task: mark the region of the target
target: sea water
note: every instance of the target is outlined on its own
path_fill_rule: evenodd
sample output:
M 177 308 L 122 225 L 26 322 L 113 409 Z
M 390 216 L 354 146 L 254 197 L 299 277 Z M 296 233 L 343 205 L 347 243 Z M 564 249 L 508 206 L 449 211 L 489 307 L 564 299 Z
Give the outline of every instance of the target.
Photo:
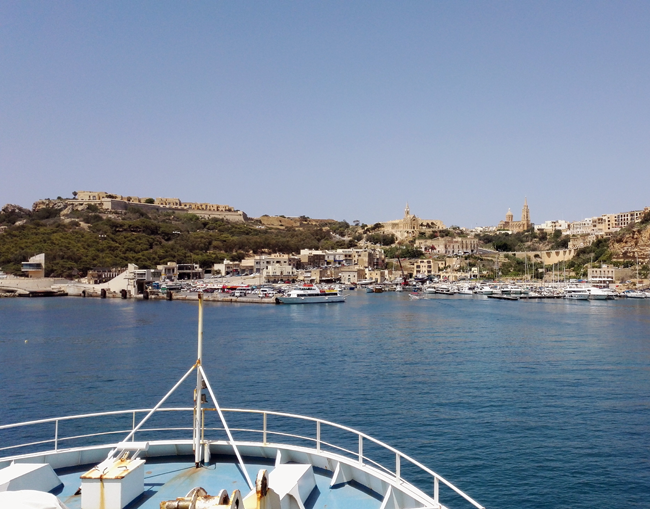
M 590 301 L 497 301 L 479 297 L 435 297 L 410 301 L 407 295 L 352 292 L 345 304 L 283 306 L 205 303 L 204 366 L 222 407 L 274 410 L 312 416 L 356 428 L 412 456 L 453 483 L 488 508 L 621 508 L 650 506 L 650 300 Z M 196 361 L 197 302 L 138 301 L 58 298 L 53 299 L 0 299 L 0 424 L 100 411 L 152 407 Z M 168 405 L 192 406 L 191 384 L 170 398 Z M 403 466 L 403 476 L 430 491 L 429 480 Z

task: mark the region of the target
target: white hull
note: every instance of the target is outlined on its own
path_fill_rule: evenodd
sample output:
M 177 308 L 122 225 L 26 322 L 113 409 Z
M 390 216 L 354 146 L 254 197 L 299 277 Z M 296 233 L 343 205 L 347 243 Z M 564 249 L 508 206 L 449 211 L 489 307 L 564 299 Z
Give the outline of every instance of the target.
M 589 300 L 589 294 L 587 293 L 570 293 L 565 296 L 566 299 L 573 300 Z
M 232 440 L 206 440 L 200 449 L 207 451 L 204 468 L 195 468 L 189 457 L 194 459 L 193 440 L 179 438 L 156 440 L 158 433 L 165 432 L 165 423 L 158 429 L 154 426 L 148 429 L 149 441 L 134 444 L 146 444 L 146 449 L 140 451 L 140 457 L 146 461 L 147 474 L 164 473 L 168 478 L 155 477 L 156 484 L 148 486 L 150 493 L 155 495 L 164 489 L 170 494 L 167 498 L 183 497 L 191 487 L 214 483 L 214 469 L 222 469 L 224 464 L 237 465 L 240 453 L 247 461 L 256 463 L 275 459 L 275 466 L 268 466 L 268 471 L 281 470 L 285 463 L 313 467 L 316 478 L 328 471 L 324 485 L 329 484 L 331 491 L 321 493 L 335 502 L 334 507 L 354 507 L 360 500 L 366 506 L 379 507 L 379 501 L 363 499 L 365 492 L 371 491 L 383 498 L 382 507 L 450 507 L 465 500 L 477 509 L 484 509 L 480 504 L 434 472 L 422 466 L 413 459 L 381 442 L 350 428 L 344 427 L 332 422 L 291 414 L 268 411 L 232 409 L 222 408 L 225 415 L 237 414 L 247 422 L 247 428 L 266 438 L 268 433 L 273 442 Z M 0 469 L 9 467 L 14 460 L 19 464 L 48 464 L 54 469 L 75 471 L 70 476 L 59 471 L 62 493 L 59 497 L 72 507 L 79 507 L 82 495 L 71 495 L 79 486 L 79 475 L 87 470 L 89 465 L 101 463 L 114 448 L 134 442 L 110 442 L 65 449 L 66 441 L 56 432 L 43 451 L 0 458 Z M 393 472 L 394 462 L 384 465 L 362 448 L 365 441 L 371 441 L 390 455 L 397 453 L 403 462 L 417 466 L 420 474 L 429 477 L 429 485 L 444 485 L 449 490 L 443 501 L 438 499 L 437 489 L 433 497 L 409 483 L 399 471 Z M 358 450 L 350 451 L 335 445 L 335 451 L 321 449 L 320 428 L 333 428 L 359 444 Z M 281 417 L 300 424 L 317 424 L 312 433 L 306 436 L 295 435 L 295 428 L 289 428 L 294 435 L 288 435 L 285 427 L 280 433 L 267 430 L 267 415 Z M 80 415 L 62 418 L 77 421 L 77 430 L 84 430 L 74 439 L 87 442 L 88 437 L 95 438 L 106 434 L 91 428 L 82 426 L 88 416 Z M 313 487 L 304 491 L 299 483 L 309 484 L 301 479 L 292 481 L 296 488 L 292 493 L 291 505 L 286 499 L 286 507 L 297 507 L 297 499 L 303 507 Z M 221 473 L 224 488 L 234 487 L 242 490 L 242 497 L 249 493 L 245 480 L 239 472 L 231 478 L 228 474 Z M 92 418 L 111 418 L 116 414 L 144 416 L 150 409 L 93 413 Z M 129 507 L 144 509 L 158 509 L 160 501 L 139 497 Z M 6 432 L 13 428 L 22 432 L 16 438 L 29 437 L 27 427 L 40 421 L 0 426 L 0 430 Z M 108 489 L 101 499 L 100 507 L 117 507 L 113 492 Z M 288 436 L 298 437 L 307 443 L 314 442 L 313 448 L 285 443 L 283 439 Z M 352 481 L 360 487 L 355 494 L 350 487 L 339 491 L 335 486 Z M 190 421 L 194 408 L 169 408 L 164 411 L 186 413 Z M 54 429 L 58 430 L 59 417 L 45 420 Z M 219 465 L 209 458 L 220 457 Z M 31 485 L 30 489 L 49 490 Z M 175 469 L 170 473 L 169 464 Z M 289 480 L 285 473 L 284 482 Z
M 333 294 L 331 295 L 303 296 L 301 297 L 277 297 L 278 301 L 283 304 L 303 304 L 330 303 L 345 302 L 345 296 Z

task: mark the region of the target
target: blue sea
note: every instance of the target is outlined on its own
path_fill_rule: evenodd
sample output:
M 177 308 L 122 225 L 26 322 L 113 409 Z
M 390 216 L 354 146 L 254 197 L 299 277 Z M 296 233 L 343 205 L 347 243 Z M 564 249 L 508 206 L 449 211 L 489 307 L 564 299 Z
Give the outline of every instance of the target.
M 356 428 L 405 452 L 458 486 L 487 508 L 625 508 L 650 506 L 650 300 L 509 302 L 467 297 L 435 297 L 411 301 L 406 295 L 352 292 L 345 304 L 285 306 L 205 303 L 204 365 L 222 407 L 274 410 L 313 416 Z M 89 412 L 152 407 L 196 361 L 197 303 L 185 302 L 45 298 L 0 300 L 0 424 Z M 172 396 L 168 405 L 191 406 L 191 387 Z M 420 484 L 418 473 L 407 470 L 403 476 Z

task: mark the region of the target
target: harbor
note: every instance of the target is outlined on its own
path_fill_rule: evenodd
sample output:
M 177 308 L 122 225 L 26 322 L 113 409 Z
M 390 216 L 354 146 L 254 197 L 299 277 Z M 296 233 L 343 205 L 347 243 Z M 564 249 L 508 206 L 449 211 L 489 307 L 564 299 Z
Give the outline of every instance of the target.
M 648 65 L 650 2 L 382 2 L 6 2 L 1 6 L 3 62 L 0 168 L 0 509 L 633 509 L 650 507 L 650 161 Z

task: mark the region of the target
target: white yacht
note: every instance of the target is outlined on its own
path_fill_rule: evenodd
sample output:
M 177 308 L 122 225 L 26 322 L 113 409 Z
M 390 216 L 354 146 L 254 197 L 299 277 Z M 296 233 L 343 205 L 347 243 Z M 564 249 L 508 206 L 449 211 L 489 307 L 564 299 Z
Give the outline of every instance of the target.
M 322 303 L 332 303 L 345 302 L 345 297 L 340 291 L 332 290 L 322 290 L 317 287 L 305 285 L 292 290 L 285 296 L 280 296 L 276 297 L 276 302 L 283 304 L 299 304 Z
M 589 293 L 589 299 L 592 300 L 606 300 L 608 299 L 609 291 L 607 290 L 595 287 L 591 287 L 586 289 Z
M 458 288 L 457 294 L 460 295 L 469 296 L 473 296 L 474 294 L 473 290 L 467 285 L 463 285 Z
M 590 296 L 589 291 L 585 288 L 572 288 L 570 287 L 565 289 L 565 293 L 564 298 L 571 300 L 589 300 Z
M 435 293 L 440 294 L 450 295 L 454 295 L 456 292 L 456 288 L 453 286 L 446 284 L 441 284 L 436 286 Z
M 486 285 L 485 285 L 478 287 L 474 292 L 480 295 L 492 295 L 495 291 L 490 287 Z

